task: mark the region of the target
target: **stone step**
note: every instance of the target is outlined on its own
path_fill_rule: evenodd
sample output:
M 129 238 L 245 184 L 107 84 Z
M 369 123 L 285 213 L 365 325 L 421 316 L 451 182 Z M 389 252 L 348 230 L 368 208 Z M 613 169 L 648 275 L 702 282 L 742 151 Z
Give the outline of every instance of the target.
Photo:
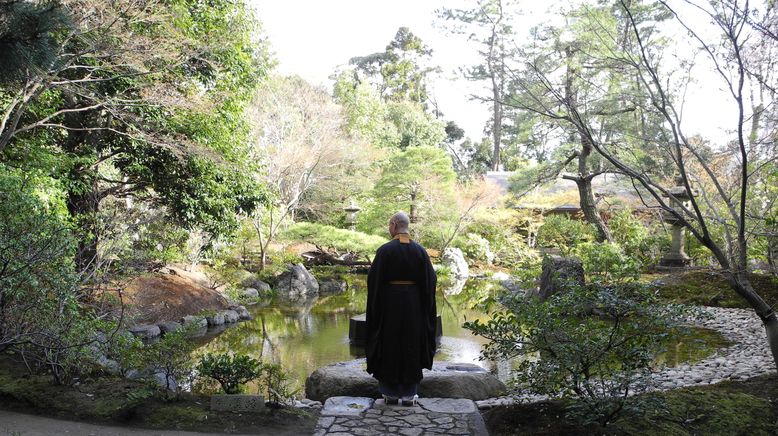
M 466 435 L 489 436 L 482 417 L 475 403 L 468 399 L 434 398 L 420 398 L 415 406 L 389 405 L 385 404 L 383 399 L 376 400 L 368 397 L 341 397 L 330 397 L 325 403 L 314 434 L 318 436 L 372 435 L 379 434 L 390 434 L 414 436 L 427 435 Z

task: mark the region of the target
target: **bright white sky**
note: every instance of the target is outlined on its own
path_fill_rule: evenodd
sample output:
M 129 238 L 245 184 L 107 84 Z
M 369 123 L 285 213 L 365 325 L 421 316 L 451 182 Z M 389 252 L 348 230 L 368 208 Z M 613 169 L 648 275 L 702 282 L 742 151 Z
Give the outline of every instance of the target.
M 346 65 L 350 58 L 384 51 L 401 26 L 407 27 L 433 50 L 433 63 L 443 69 L 441 76 L 430 85 L 430 92 L 437 100 L 445 119 L 451 119 L 466 130 L 467 135 L 476 140 L 482 137 L 483 127 L 488 116 L 487 106 L 475 101 L 469 101 L 468 95 L 478 92 L 478 85 L 461 79 L 457 80 L 456 70 L 460 65 L 477 63 L 476 49 L 464 43 L 463 37 L 447 35 L 443 29 L 433 27 L 436 9 L 443 5 L 444 0 L 393 0 L 389 1 L 345 0 L 248 0 L 256 8 L 279 64 L 277 69 L 280 74 L 297 74 L 313 84 L 323 85 L 331 91 L 332 82 L 329 78 L 339 66 Z M 445 3 L 450 6 L 457 4 L 450 0 Z
M 483 138 L 483 128 L 489 115 L 487 105 L 470 99 L 471 94 L 485 95 L 485 84 L 474 84 L 458 77 L 457 68 L 478 63 L 475 47 L 460 35 L 450 35 L 436 23 L 435 10 L 443 6 L 456 7 L 462 4 L 462 0 L 247 0 L 256 8 L 278 62 L 277 73 L 284 75 L 299 75 L 314 85 L 322 85 L 331 91 L 332 82 L 329 78 L 339 67 L 347 64 L 350 58 L 384 51 L 400 26 L 407 26 L 433 50 L 432 64 L 441 66 L 443 73 L 430 84 L 430 92 L 437 100 L 444 119 L 455 121 L 474 141 Z M 684 109 L 686 134 L 701 133 L 715 141 L 722 139 L 722 126 L 732 126 L 733 114 L 725 111 L 733 105 L 722 102 L 722 93 L 716 85 L 705 86 L 705 79 L 699 78 L 703 83 L 688 93 Z M 533 14 L 522 18 L 524 29 L 532 26 Z M 691 47 L 691 41 L 687 41 L 686 47 Z

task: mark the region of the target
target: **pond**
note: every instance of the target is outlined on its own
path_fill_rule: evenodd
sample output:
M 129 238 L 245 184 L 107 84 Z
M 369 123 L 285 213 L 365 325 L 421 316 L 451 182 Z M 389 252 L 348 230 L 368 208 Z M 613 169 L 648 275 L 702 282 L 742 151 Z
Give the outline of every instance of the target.
M 207 352 L 229 352 L 246 354 L 263 361 L 281 364 L 290 373 L 302 393 L 306 377 L 317 368 L 332 363 L 364 357 L 364 348 L 350 345 L 348 338 L 350 317 L 365 312 L 367 295 L 364 275 L 352 275 L 348 277 L 349 286 L 346 292 L 339 295 L 323 297 L 294 306 L 279 304 L 249 307 L 253 319 L 219 331 L 211 331 L 202 339 L 203 343 L 196 354 Z M 499 282 L 483 279 L 470 279 L 456 287 L 447 287 L 437 293 L 437 307 L 443 323 L 443 335 L 435 360 L 477 364 L 491 371 L 504 381 L 510 377 L 511 363 L 479 360 L 481 347 L 487 340 L 473 335 L 461 325 L 474 319 L 488 320 L 487 311 L 496 295 L 504 289 Z M 718 346 L 725 345 L 724 339 L 714 332 L 696 328 L 690 337 L 683 338 L 658 359 L 672 367 L 679 361 L 700 360 Z

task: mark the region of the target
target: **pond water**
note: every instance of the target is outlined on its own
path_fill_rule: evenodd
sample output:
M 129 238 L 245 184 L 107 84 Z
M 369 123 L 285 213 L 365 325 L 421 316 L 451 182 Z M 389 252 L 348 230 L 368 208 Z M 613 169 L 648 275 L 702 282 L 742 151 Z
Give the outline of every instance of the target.
M 219 331 L 210 331 L 202 340 L 203 345 L 195 353 L 216 352 L 228 352 L 246 354 L 262 361 L 282 364 L 303 391 L 306 377 L 317 368 L 331 363 L 364 357 L 364 348 L 350 345 L 348 338 L 350 317 L 365 312 L 367 295 L 364 275 L 353 275 L 348 277 L 349 287 L 345 293 L 321 298 L 293 306 L 278 304 L 248 307 L 253 319 Z M 481 347 L 487 340 L 473 335 L 461 325 L 476 319 L 486 320 L 493 300 L 503 288 L 498 282 L 482 279 L 471 279 L 454 287 L 439 289 L 437 296 L 437 307 L 442 319 L 443 335 L 435 360 L 477 364 L 491 371 L 504 381 L 510 377 L 511 363 L 479 360 Z M 659 360 L 671 366 L 679 361 L 698 360 L 726 342 L 714 332 L 696 329 L 691 336 L 676 343 Z

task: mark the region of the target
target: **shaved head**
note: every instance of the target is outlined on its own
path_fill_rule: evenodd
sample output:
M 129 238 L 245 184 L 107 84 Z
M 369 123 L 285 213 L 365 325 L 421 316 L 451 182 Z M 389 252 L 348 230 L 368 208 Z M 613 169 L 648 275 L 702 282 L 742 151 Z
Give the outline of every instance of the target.
M 407 214 L 403 212 L 398 212 L 392 216 L 389 222 L 390 224 L 394 224 L 395 228 L 398 233 L 407 233 L 410 222 L 409 218 Z

